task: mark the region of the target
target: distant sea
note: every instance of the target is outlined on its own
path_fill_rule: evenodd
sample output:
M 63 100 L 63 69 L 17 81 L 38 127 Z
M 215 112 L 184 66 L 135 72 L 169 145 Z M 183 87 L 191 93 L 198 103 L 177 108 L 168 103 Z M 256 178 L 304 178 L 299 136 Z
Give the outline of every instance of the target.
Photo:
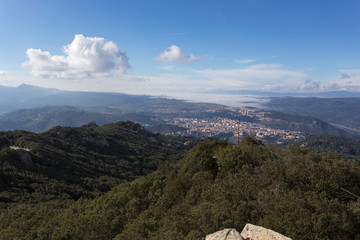
M 229 106 L 234 107 L 243 107 L 247 106 L 250 107 L 265 108 L 265 104 L 269 102 L 274 97 L 288 97 L 305 98 L 309 97 L 326 98 L 360 98 L 360 92 L 337 91 L 321 92 L 266 92 L 246 90 L 236 90 L 232 91 L 228 90 L 226 91 L 218 91 L 198 92 L 194 92 L 168 93 L 166 97 L 168 97 L 194 102 L 198 102 L 215 103 Z
M 230 94 L 208 93 L 171 93 L 165 97 L 172 98 L 193 102 L 197 102 L 214 103 L 234 107 L 253 107 L 262 108 L 264 104 L 270 101 L 270 98 L 265 96 L 248 95 Z

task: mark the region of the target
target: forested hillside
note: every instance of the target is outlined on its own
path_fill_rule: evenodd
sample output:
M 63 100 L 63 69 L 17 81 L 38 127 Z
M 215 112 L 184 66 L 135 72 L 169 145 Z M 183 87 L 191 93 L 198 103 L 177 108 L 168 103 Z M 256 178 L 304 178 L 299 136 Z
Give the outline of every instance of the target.
M 205 235 L 227 227 L 241 228 L 248 222 L 272 229 L 294 239 L 360 239 L 360 165 L 344 161 L 334 154 L 317 154 L 301 147 L 289 147 L 285 150 L 265 145 L 249 136 L 238 146 L 230 146 L 226 141 L 211 141 L 202 143 L 190 151 L 183 159 L 176 163 L 167 163 L 154 172 L 139 178 L 132 182 L 120 184 L 105 194 L 93 200 L 81 198 L 75 202 L 54 200 L 37 204 L 33 203 L 19 204 L 5 204 L 0 214 L 0 236 L 4 239 L 203 239 Z
M 96 122 L 99 126 L 106 124 L 122 121 L 130 121 L 145 124 L 151 123 L 151 115 L 137 112 L 135 110 L 130 113 L 112 113 L 106 112 L 108 109 L 104 107 L 101 112 L 96 112 L 85 110 L 81 107 L 63 106 L 49 106 L 47 107 L 43 107 L 31 109 L 24 109 L 1 115 L 0 118 L 0 130 L 4 131 L 11 130 L 23 130 L 40 133 L 50 129 L 55 126 L 59 126 L 78 127 L 88 123 L 89 121 Z
M 352 136 L 356 134 L 355 132 L 351 134 L 345 131 L 335 127 L 323 121 L 313 117 L 294 115 L 278 112 L 273 111 L 265 115 L 266 117 L 270 117 L 270 119 L 261 121 L 260 122 L 266 126 L 278 129 L 297 131 L 306 133 L 308 135 L 320 135 L 318 134 L 327 135 L 348 136 L 348 137 Z
M 184 154 L 184 150 L 194 146 L 200 139 L 173 137 L 167 137 L 149 132 L 137 124 L 129 122 L 119 122 L 114 124 L 110 124 L 99 127 L 94 123 L 75 128 L 65 127 L 56 127 L 46 132 L 39 134 L 24 131 L 0 132 L 0 177 L 1 181 L 0 190 L 0 202 L 33 202 L 68 199 L 91 198 L 103 193 L 122 182 L 130 181 L 154 171 L 163 163 L 179 160 Z
M 360 140 L 352 138 L 346 138 L 338 136 L 324 135 L 319 135 L 317 136 L 309 136 L 305 138 L 296 141 L 294 144 L 298 146 L 302 146 L 307 148 L 315 152 L 319 153 L 323 153 L 332 152 L 340 155 L 343 159 L 348 160 L 352 160 L 356 161 L 360 163 Z
M 344 126 L 342 127 L 347 127 L 350 132 L 360 129 L 360 98 L 315 98 L 316 97 L 300 98 L 286 97 L 280 98 L 271 98 L 271 101 L 265 104 L 267 109 L 275 110 L 287 113 L 292 114 L 315 117 L 329 123 L 337 124 L 337 127 Z

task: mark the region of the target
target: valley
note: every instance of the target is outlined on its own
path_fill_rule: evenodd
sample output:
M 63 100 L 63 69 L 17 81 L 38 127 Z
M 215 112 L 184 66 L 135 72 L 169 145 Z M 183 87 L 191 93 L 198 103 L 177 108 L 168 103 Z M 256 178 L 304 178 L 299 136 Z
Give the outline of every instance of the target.
M 99 126 L 119 121 L 132 121 L 140 124 L 149 130 L 167 135 L 192 136 L 205 136 L 228 140 L 233 144 L 237 144 L 238 138 L 242 139 L 249 134 L 258 138 L 265 142 L 275 144 L 287 144 L 306 136 L 323 134 L 350 137 L 356 137 L 360 134 L 347 128 L 339 128 L 315 117 L 294 115 L 298 112 L 284 113 L 252 107 L 233 107 L 210 103 L 197 103 L 165 98 L 140 95 L 131 95 L 111 93 L 81 92 L 75 92 L 47 89 L 26 85 L 22 85 L 16 88 L 5 88 L 11 92 L 5 102 L 14 101 L 16 107 L 21 109 L 4 113 L 0 117 L 0 130 L 4 131 L 20 129 L 40 133 L 48 130 L 56 126 L 78 127 L 89 122 L 96 122 Z

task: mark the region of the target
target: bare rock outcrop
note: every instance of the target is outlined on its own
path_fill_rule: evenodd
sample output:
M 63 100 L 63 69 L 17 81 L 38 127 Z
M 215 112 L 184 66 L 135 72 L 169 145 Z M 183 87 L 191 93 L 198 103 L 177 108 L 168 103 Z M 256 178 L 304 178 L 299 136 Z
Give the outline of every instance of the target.
M 29 166 L 33 164 L 32 158 L 30 154 L 27 151 L 23 150 L 19 149 L 21 150 L 16 150 L 17 154 L 19 157 L 21 162 L 25 165 Z
M 231 228 L 222 230 L 206 236 L 205 240 L 291 240 L 291 238 L 289 238 L 283 235 L 272 230 L 251 224 L 247 224 L 242 231 L 241 234 L 235 229 Z
M 236 229 L 232 228 L 228 228 L 230 229 L 225 229 L 214 233 L 209 235 L 207 235 L 205 240 L 244 240 Z
M 18 158 L 22 164 L 29 166 L 33 164 L 32 158 L 30 154 L 29 153 L 30 149 L 26 148 L 22 148 L 17 146 L 9 146 L 9 148 L 15 151 L 18 157 Z
M 246 240 L 291 240 L 291 238 L 289 238 L 283 235 L 272 230 L 268 229 L 258 226 L 251 224 L 247 224 L 244 228 L 241 233 L 241 236 Z

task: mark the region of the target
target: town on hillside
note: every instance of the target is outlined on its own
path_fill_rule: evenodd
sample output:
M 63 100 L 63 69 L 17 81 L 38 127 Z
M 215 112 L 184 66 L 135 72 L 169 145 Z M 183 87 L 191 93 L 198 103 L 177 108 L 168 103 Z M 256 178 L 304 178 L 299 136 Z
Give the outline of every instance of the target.
M 284 141 L 294 140 L 305 137 L 305 133 L 274 128 L 266 126 L 261 122 L 268 121 L 280 121 L 277 119 L 269 118 L 266 111 L 257 108 L 245 107 L 240 108 L 224 106 L 216 106 L 216 107 L 202 111 L 162 111 L 156 112 L 152 119 L 156 122 L 162 122 L 163 124 L 174 125 L 181 128 L 164 133 L 170 135 L 195 136 L 219 137 L 223 136 L 229 140 L 230 139 L 243 138 L 247 135 L 250 135 L 262 140 L 271 140 L 276 143 L 280 144 Z

